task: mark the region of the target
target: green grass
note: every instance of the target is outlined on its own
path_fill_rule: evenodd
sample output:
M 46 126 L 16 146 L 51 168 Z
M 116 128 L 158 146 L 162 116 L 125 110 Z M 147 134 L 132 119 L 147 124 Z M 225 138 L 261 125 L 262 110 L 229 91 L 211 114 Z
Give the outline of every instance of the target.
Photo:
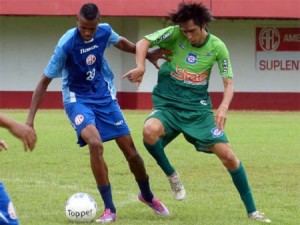
M 173 199 L 167 179 L 151 157 L 143 147 L 141 134 L 143 122 L 149 111 L 123 111 L 130 127 L 137 147 L 145 162 L 154 194 L 161 199 L 171 212 L 171 217 L 156 216 L 148 207 L 137 201 L 138 188 L 122 154 L 113 141 L 105 144 L 105 158 L 108 164 L 114 199 L 118 212 L 118 219 L 117 224 L 122 225 L 160 224 L 167 225 L 241 225 L 261 224 L 247 219 L 244 207 L 235 189 L 227 172 L 215 156 L 196 152 L 193 147 L 180 136 L 166 148 L 170 160 L 180 173 L 188 195 L 185 200 L 180 202 Z M 95 198 L 101 211 L 103 210 L 102 202 L 89 166 L 89 157 L 87 148 L 79 148 L 76 143 L 75 133 L 62 110 L 40 110 L 36 117 L 35 126 L 38 137 L 36 148 L 32 153 L 25 153 L 22 149 L 22 144 L 10 135 L 6 130 L 0 128 L 0 138 L 5 140 L 9 145 L 9 151 L 0 153 L 0 180 L 3 181 L 13 201 L 22 225 L 55 225 L 70 224 L 65 215 L 64 209 L 67 198 L 77 192 L 87 192 Z M 274 225 L 294 225 L 299 224 L 300 207 L 300 129 L 300 112 L 229 111 L 226 129 L 227 134 L 236 153 L 245 166 L 258 209 L 264 212 L 271 218 Z M 1 110 L 7 115 L 20 121 L 25 121 L 27 110 Z

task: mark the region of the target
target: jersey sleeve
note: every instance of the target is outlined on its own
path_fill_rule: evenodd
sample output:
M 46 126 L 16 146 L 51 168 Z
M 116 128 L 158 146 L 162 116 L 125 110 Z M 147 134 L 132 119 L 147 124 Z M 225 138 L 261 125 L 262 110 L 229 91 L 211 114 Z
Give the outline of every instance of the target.
M 114 45 L 118 43 L 120 39 L 120 37 L 111 27 L 111 33 L 108 40 L 107 44 L 107 48 L 108 47 L 112 45 Z
M 67 59 L 66 54 L 66 53 L 63 48 L 64 45 L 73 37 L 75 30 L 76 32 L 76 27 L 72 29 L 68 30 L 60 39 L 58 42 L 57 46 L 56 46 L 52 55 L 47 66 L 46 67 L 44 71 L 44 74 L 51 79 L 56 78 L 62 77 L 62 72 L 65 65 Z
M 223 42 L 220 42 L 217 49 L 217 62 L 220 74 L 223 78 L 233 78 L 232 66 L 231 65 L 229 52 L 226 46 Z
M 52 79 L 55 78 L 62 77 L 62 73 L 63 67 L 65 63 L 66 59 L 66 55 L 63 50 L 59 45 L 57 45 L 50 59 L 48 64 L 45 69 L 44 74 L 48 77 Z
M 168 49 L 171 47 L 174 42 L 175 41 L 173 41 L 176 34 L 176 26 L 171 26 L 166 28 L 158 30 L 155 32 L 151 34 L 144 36 L 144 38 L 150 41 L 150 48 L 157 46 Z

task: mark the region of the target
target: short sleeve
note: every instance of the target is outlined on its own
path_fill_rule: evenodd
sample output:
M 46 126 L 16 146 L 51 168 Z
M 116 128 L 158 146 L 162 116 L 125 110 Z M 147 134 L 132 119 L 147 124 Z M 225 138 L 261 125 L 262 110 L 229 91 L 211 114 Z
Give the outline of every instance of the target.
M 232 66 L 231 65 L 229 52 L 226 46 L 223 42 L 220 42 L 220 43 L 217 50 L 217 62 L 219 70 L 221 76 L 225 78 L 233 78 Z
M 53 53 L 47 66 L 46 67 L 44 72 L 46 76 L 52 79 L 53 78 L 63 77 L 62 76 L 62 71 L 65 64 L 66 58 L 66 56 L 64 52 L 60 46 L 56 46 L 56 47 Z
M 120 39 L 120 36 L 112 29 L 111 28 L 111 33 L 108 40 L 107 47 L 111 46 L 109 45 L 114 45 L 118 43 Z

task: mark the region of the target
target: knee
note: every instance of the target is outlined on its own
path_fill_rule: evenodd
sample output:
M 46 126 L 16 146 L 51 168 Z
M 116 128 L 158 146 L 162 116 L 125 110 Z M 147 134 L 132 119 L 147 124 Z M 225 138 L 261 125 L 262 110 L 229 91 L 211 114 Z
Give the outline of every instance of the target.
M 102 155 L 103 153 L 103 145 L 101 141 L 101 140 L 96 139 L 92 139 L 90 140 L 89 140 L 88 144 L 91 156 L 92 155 Z
M 224 166 L 229 170 L 234 170 L 238 169 L 240 163 L 236 155 L 231 151 L 229 152 L 222 157 L 221 160 Z
M 218 157 L 226 168 L 230 170 L 234 170 L 238 168 L 240 163 L 239 160 L 236 155 L 233 151 L 229 143 L 220 143 L 215 145 L 211 148 L 210 148 Z
M 146 124 L 144 125 L 143 134 L 143 138 L 146 143 L 151 145 L 155 144 L 158 140 L 160 136 L 160 129 L 159 127 L 148 124 Z

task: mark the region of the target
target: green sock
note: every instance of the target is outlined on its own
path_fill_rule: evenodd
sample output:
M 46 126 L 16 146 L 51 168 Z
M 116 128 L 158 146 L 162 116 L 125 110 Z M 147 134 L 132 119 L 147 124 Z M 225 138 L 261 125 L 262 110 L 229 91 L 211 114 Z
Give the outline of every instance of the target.
M 247 176 L 244 168 L 241 162 L 240 165 L 238 169 L 233 171 L 228 170 L 232 178 L 234 184 L 237 189 L 244 204 L 248 213 L 250 213 L 256 211 L 256 207 L 255 204 L 251 190 L 250 185 L 249 187 Z
M 170 163 L 165 153 L 161 138 L 153 145 L 150 145 L 144 142 L 144 145 L 150 154 L 153 156 L 157 163 L 161 168 L 167 176 L 172 175 L 175 171 L 175 170 Z

